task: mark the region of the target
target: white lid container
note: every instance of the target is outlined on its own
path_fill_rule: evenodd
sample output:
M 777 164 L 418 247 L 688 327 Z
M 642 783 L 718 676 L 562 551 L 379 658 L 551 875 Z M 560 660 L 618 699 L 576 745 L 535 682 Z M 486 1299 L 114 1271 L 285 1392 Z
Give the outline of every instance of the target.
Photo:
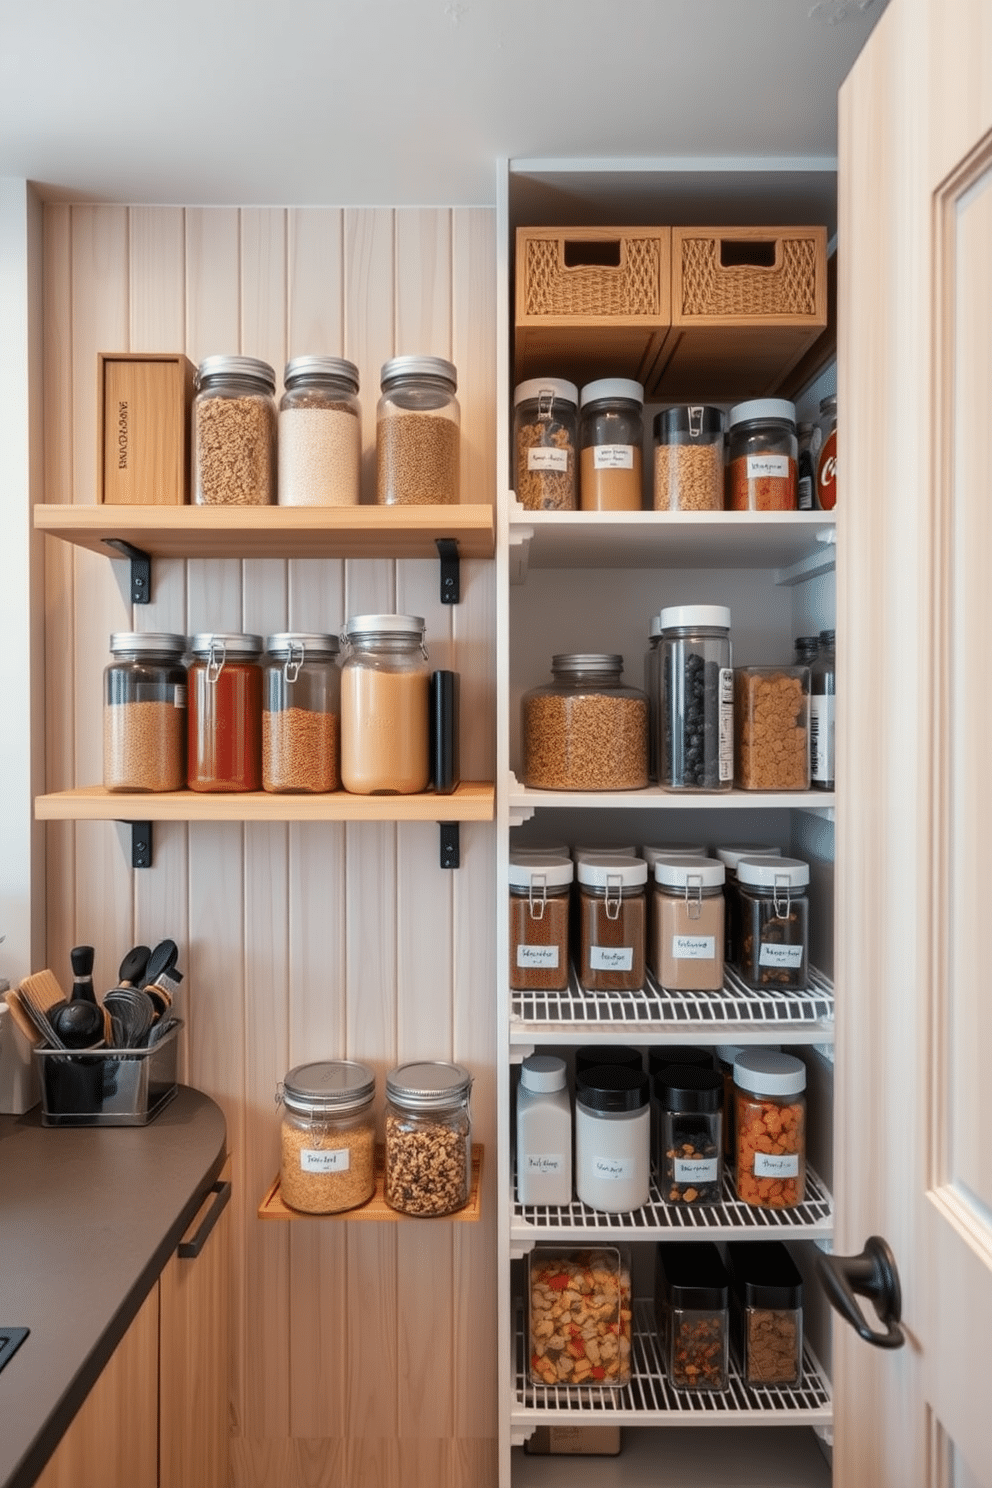
M 754 1094 L 770 1097 L 796 1095 L 804 1091 L 806 1084 L 806 1067 L 799 1058 L 788 1054 L 765 1049 L 754 1049 L 737 1054 L 734 1063 L 734 1082 L 737 1086 Z
M 642 859 L 625 856 L 582 857 L 577 863 L 577 875 L 579 883 L 593 887 L 608 888 L 628 888 L 646 884 L 648 875 L 648 864 Z
M 731 625 L 731 615 L 729 607 L 712 605 L 684 605 L 664 608 L 660 614 L 662 632 L 669 630 L 702 627 L 729 629 Z
M 808 885 L 810 876 L 809 865 L 801 860 L 783 857 L 742 856 L 737 863 L 737 875 L 739 883 L 772 890 L 798 888 Z
M 717 860 L 687 855 L 679 857 L 659 857 L 654 864 L 654 881 L 660 885 L 682 889 L 693 887 L 709 888 L 721 886 L 725 883 L 725 865 Z
M 574 866 L 570 858 L 557 856 L 543 855 L 517 861 L 511 858 L 508 870 L 508 880 L 511 887 L 529 889 L 533 887 L 556 887 L 570 884 L 574 877 Z

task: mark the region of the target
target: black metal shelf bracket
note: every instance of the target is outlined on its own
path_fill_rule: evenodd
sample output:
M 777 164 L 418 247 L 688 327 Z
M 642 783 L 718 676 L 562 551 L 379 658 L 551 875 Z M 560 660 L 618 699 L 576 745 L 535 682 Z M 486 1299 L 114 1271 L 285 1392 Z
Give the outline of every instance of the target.
M 131 600 L 132 604 L 149 604 L 151 599 L 151 555 L 122 539 L 112 538 L 102 538 L 104 545 L 114 550 L 116 554 L 130 560 L 130 578 Z
M 460 824 L 456 822 L 439 822 L 440 844 L 440 868 L 445 869 L 458 869 L 460 865 Z
M 153 859 L 153 844 L 152 823 L 148 821 L 124 821 L 123 825 L 130 827 L 131 831 L 131 866 L 135 869 L 151 868 Z
M 457 540 L 450 538 L 435 538 L 439 555 L 441 568 L 440 577 L 440 603 L 445 604 L 456 604 L 460 602 L 460 560 Z

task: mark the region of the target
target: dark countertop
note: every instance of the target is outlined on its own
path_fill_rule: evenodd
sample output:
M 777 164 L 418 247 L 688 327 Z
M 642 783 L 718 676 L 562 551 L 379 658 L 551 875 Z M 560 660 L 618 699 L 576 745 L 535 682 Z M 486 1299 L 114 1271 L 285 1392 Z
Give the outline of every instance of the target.
M 0 1327 L 27 1327 L 30 1333 L 0 1373 L 0 1488 L 30 1488 L 156 1281 L 224 1164 L 226 1125 L 219 1107 L 204 1094 L 181 1085 L 176 1097 L 146 1128 L 42 1128 L 39 1106 L 24 1116 L 0 1116 Z

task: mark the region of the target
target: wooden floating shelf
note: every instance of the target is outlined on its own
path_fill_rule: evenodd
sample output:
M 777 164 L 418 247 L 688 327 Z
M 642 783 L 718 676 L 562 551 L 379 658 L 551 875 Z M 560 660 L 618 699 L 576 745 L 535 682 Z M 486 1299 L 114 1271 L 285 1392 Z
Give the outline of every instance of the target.
M 257 1213 L 260 1219 L 310 1221 L 319 1220 L 397 1222 L 408 1222 L 416 1218 L 392 1209 L 386 1202 L 384 1196 L 384 1148 L 378 1143 L 376 1150 L 375 1193 L 367 1203 L 354 1209 L 334 1214 L 308 1214 L 292 1209 L 284 1203 L 281 1197 L 279 1177 L 275 1179 L 259 1206 Z M 482 1162 L 484 1149 L 481 1145 L 472 1144 L 470 1192 L 469 1200 L 463 1208 L 449 1215 L 425 1217 L 432 1223 L 444 1219 L 461 1222 L 477 1222 L 481 1215 L 480 1192 Z
M 178 822 L 201 821 L 289 822 L 308 821 L 489 822 L 494 818 L 494 788 L 491 782 L 463 782 L 450 794 L 385 795 L 365 796 L 340 791 L 328 794 L 302 795 L 268 793 L 203 793 L 186 790 L 164 793 L 120 793 L 93 786 L 42 795 L 35 798 L 35 817 L 45 821 L 115 821 Z

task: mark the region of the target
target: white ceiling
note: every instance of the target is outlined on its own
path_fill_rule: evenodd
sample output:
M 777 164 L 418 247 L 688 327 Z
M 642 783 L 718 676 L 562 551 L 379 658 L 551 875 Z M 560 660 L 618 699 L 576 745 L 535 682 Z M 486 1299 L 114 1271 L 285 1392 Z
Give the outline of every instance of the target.
M 0 0 L 0 174 L 34 180 L 51 196 L 136 202 L 275 204 L 480 204 L 494 201 L 497 158 L 832 157 L 836 150 L 836 93 L 887 0 L 290 0 Z

